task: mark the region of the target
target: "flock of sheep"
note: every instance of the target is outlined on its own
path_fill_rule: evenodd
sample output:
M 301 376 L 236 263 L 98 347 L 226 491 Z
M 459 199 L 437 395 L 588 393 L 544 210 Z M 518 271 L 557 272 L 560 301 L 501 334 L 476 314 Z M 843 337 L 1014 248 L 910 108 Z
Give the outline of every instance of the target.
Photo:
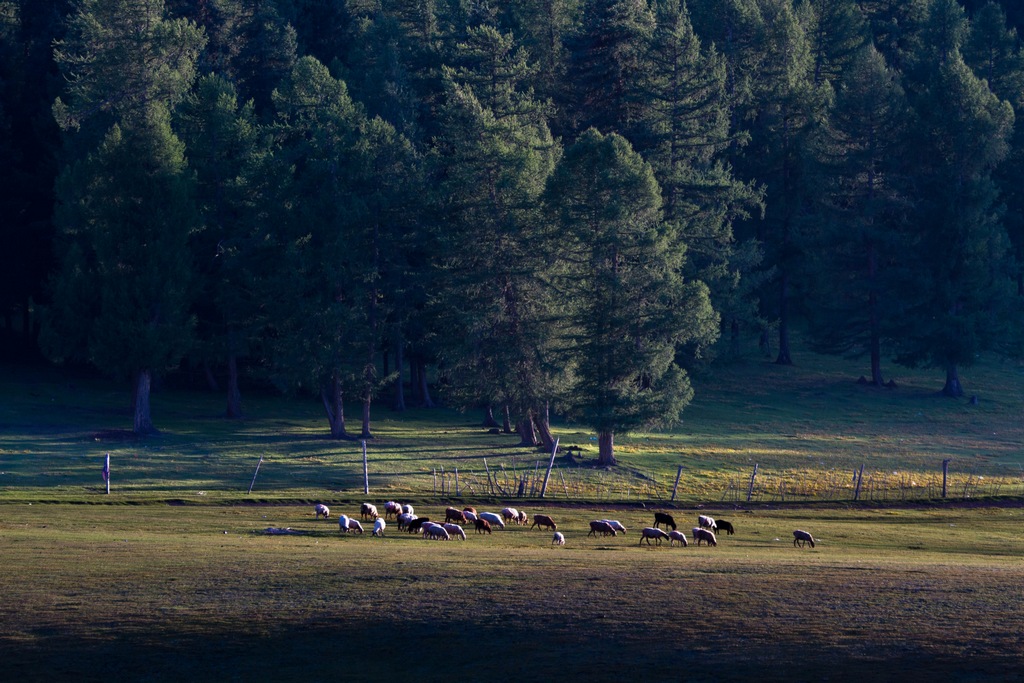
M 524 512 L 507 506 L 500 513 L 480 512 L 468 506 L 461 509 L 446 507 L 444 523 L 433 521 L 426 517 L 416 516 L 412 505 L 389 501 L 384 506 L 384 516 L 380 515 L 376 506 L 370 503 L 361 503 L 360 517 L 365 521 L 372 522 L 372 535 L 383 537 L 389 519 L 394 520 L 399 530 L 411 533 L 419 533 L 426 539 L 439 540 L 466 539 L 464 526 L 472 523 L 476 533 L 491 533 L 493 528 L 505 529 L 506 524 L 527 525 L 530 517 Z M 689 544 L 686 535 L 678 529 L 674 518 L 667 513 L 656 512 L 653 526 L 641 528 L 639 544 L 646 542 L 650 547 L 652 538 L 658 546 L 667 539 L 671 547 L 677 542 L 684 547 Z M 735 529 L 730 522 L 705 515 L 698 515 L 698 526 L 692 529 L 691 538 L 699 545 L 717 546 L 716 533 L 735 534 Z M 613 536 L 628 531 L 618 520 L 601 519 L 590 522 L 590 535 Z M 543 514 L 534 514 L 531 528 L 546 529 L 553 532 L 552 544 L 565 546 L 565 537 L 551 517 Z M 339 528 L 342 533 L 356 532 L 362 534 L 364 529 L 358 519 L 341 514 L 338 518 Z M 798 529 L 793 532 L 795 547 L 816 546 L 811 533 Z M 329 518 L 330 510 L 326 505 L 318 503 L 313 507 L 316 518 Z M 660 529 L 663 523 L 671 531 Z

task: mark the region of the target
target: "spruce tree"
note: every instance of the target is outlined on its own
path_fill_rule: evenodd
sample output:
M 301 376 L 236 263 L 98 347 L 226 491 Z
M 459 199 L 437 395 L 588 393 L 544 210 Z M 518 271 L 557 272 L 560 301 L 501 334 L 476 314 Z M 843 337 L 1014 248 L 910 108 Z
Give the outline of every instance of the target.
M 567 377 L 567 408 L 570 414 L 598 432 L 600 465 L 615 465 L 614 436 L 658 424 L 673 424 L 693 396 L 688 377 L 675 361 L 679 346 L 690 341 L 704 347 L 717 337 L 718 317 L 711 308 L 706 285 L 682 278 L 684 249 L 671 227 L 661 219 L 661 192 L 651 168 L 622 137 L 615 134 L 604 136 L 591 128 L 567 150 L 551 178 L 546 193 L 546 206 L 556 219 L 551 244 L 557 246 L 557 261 L 550 276 L 552 285 L 560 293 L 559 344 Z
M 907 293 L 909 305 L 904 316 L 897 361 L 908 366 L 938 367 L 947 373 L 943 393 L 953 397 L 963 395 L 958 369 L 973 364 L 980 352 L 993 347 L 1000 337 L 1000 323 L 1009 319 L 1005 311 L 1009 285 L 1008 238 L 999 219 L 998 191 L 993 172 L 1006 157 L 1014 120 L 1012 106 L 999 98 L 965 64 L 958 49 L 943 51 L 941 45 L 920 60 L 927 81 L 917 84 L 912 102 L 920 122 L 914 138 L 918 204 L 914 218 L 920 239 L 918 249 L 906 259 L 913 272 L 915 288 Z
M 894 74 L 886 65 L 882 55 L 869 45 L 856 55 L 837 84 L 836 98 L 825 123 L 816 133 L 812 146 L 818 163 L 814 173 L 816 205 L 802 226 L 801 240 L 806 250 L 805 270 L 816 286 L 807 288 L 807 308 L 813 347 L 827 353 L 869 357 L 870 385 L 884 385 L 882 370 L 883 342 L 891 342 L 902 317 L 903 293 L 908 289 L 902 260 L 916 245 L 907 225 L 913 191 L 905 162 L 909 150 L 906 144 L 911 124 L 907 99 Z
M 162 0 L 83 0 L 70 20 L 67 38 L 57 46 L 56 57 L 67 82 L 65 94 L 54 103 L 54 114 L 68 136 L 66 165 L 59 180 L 56 220 L 60 233 L 60 267 L 53 281 L 54 299 L 48 337 L 50 351 L 58 358 L 83 358 L 110 375 L 134 378 L 133 430 L 140 435 L 154 431 L 149 402 L 152 377 L 176 366 L 191 344 L 190 296 L 193 271 L 188 239 L 200 227 L 193 199 L 193 178 L 187 171 L 183 146 L 170 127 L 170 112 L 191 86 L 196 61 L 205 41 L 200 30 L 188 20 L 166 20 Z

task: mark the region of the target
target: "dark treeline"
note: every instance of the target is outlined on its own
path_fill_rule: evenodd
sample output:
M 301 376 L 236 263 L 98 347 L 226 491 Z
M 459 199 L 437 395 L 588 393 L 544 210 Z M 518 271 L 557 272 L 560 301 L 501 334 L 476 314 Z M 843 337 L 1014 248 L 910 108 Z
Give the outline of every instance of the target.
M 945 394 L 962 395 L 958 372 L 985 351 L 1017 356 L 1024 285 L 1024 123 L 1024 56 L 1017 30 L 1024 20 L 1018 3 L 944 0 L 530 0 L 498 3 L 440 0 L 0 0 L 1 306 L 7 335 L 59 362 L 83 363 L 132 382 L 135 432 L 154 430 L 148 401 L 153 380 L 184 368 L 199 369 L 227 395 L 227 415 L 243 415 L 241 383 L 248 378 L 321 397 L 333 437 L 371 438 L 371 403 L 478 409 L 492 426 L 518 432 L 524 444 L 552 447 L 548 416 L 553 410 L 596 430 L 602 463 L 614 463 L 614 434 L 676 420 L 693 395 L 689 376 L 754 344 L 778 364 L 792 363 L 791 328 L 799 320 L 815 350 L 862 359 L 866 382 L 886 386 L 883 360 L 945 372 Z M 359 429 L 345 425 L 345 403 L 361 406 Z

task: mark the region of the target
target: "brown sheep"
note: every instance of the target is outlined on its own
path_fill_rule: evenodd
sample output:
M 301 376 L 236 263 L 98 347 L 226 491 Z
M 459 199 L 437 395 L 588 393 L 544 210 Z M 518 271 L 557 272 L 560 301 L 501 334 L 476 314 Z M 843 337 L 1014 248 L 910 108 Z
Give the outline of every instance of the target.
M 599 532 L 603 536 L 609 535 L 616 536 L 616 531 L 612 526 L 606 522 L 602 521 L 591 521 L 590 526 L 591 530 L 588 534 L 588 536 L 592 535 L 596 536 Z
M 491 526 L 489 522 L 485 519 L 477 518 L 474 523 L 477 533 L 484 533 L 491 534 Z
M 534 514 L 534 521 L 530 528 L 536 527 L 541 528 L 546 527 L 553 531 L 557 530 L 557 526 L 551 517 L 543 514 Z
M 464 524 L 468 522 L 464 512 L 452 507 L 448 507 L 446 510 L 445 523 L 452 522 L 460 524 Z

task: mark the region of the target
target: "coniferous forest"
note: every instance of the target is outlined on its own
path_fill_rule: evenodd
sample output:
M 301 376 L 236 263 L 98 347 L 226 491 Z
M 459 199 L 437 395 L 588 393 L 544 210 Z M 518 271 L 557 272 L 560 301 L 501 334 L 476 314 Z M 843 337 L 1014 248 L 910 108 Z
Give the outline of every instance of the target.
M 199 372 L 225 392 L 229 417 L 243 415 L 242 387 L 256 383 L 319 397 L 333 437 L 372 437 L 371 407 L 443 404 L 481 412 L 528 443 L 551 447 L 551 411 L 595 430 L 603 464 L 614 463 L 614 435 L 677 420 L 692 397 L 691 376 L 752 351 L 792 364 L 792 331 L 816 351 L 849 357 L 852 374 L 884 387 L 886 362 L 944 372 L 946 395 L 962 395 L 958 372 L 985 353 L 1021 356 L 1024 301 L 1024 8 L 1011 0 L 235 0 L 0 0 L 0 306 L 6 347 L 93 369 L 131 383 L 136 433 L 154 431 L 150 388 L 168 375 Z

